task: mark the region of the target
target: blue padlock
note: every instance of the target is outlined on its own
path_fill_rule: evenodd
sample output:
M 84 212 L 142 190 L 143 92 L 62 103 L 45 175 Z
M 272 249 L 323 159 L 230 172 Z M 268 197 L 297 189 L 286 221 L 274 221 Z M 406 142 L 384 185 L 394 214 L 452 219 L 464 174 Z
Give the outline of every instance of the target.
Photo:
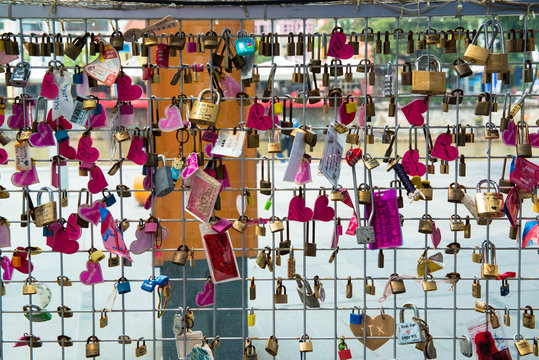
M 77 65 L 76 65 L 72 79 L 73 84 L 83 84 L 83 75 L 79 66 Z
M 102 113 L 103 109 L 101 104 L 99 103 L 97 103 L 97 105 L 95 109 L 93 109 L 93 115 L 98 115 Z
M 154 281 L 157 285 L 161 286 L 165 286 L 169 281 L 169 277 L 164 275 L 160 275 L 156 277 Z
M 116 199 L 114 195 L 107 189 L 106 188 L 102 191 L 103 197 L 102 201 L 106 204 L 107 207 L 109 207 L 115 204 L 116 203 Z M 108 194 L 106 196 L 105 192 L 105 190 Z
M 118 280 L 117 285 L 117 289 L 119 294 L 125 294 L 130 292 L 131 290 L 130 284 L 128 280 L 124 277 L 122 277 Z
M 507 296 L 509 293 L 510 292 L 509 285 L 507 278 L 504 278 L 503 280 L 502 278 L 502 282 L 500 290 L 500 295 L 503 296 Z
M 247 36 L 247 31 L 243 30 L 238 33 L 238 39 L 237 39 L 235 44 L 237 55 L 241 56 L 245 56 L 254 55 L 255 51 L 256 43 L 253 39 Z
M 46 237 L 50 237 L 54 235 L 53 232 L 48 229 L 48 226 L 43 226 L 43 236 Z
M 143 165 L 142 172 L 142 174 L 146 176 L 147 174 L 148 176 L 147 169 L 146 165 Z
M 141 289 L 148 292 L 153 292 L 154 289 L 156 285 L 156 283 L 153 276 L 150 277 L 150 278 L 142 282 Z
M 59 143 L 63 142 L 64 141 L 69 140 L 69 138 L 67 130 L 63 129 L 61 130 L 56 132 L 55 135 L 56 138 Z
M 354 306 L 353 310 L 352 308 L 352 313 L 350 313 L 350 324 L 354 324 L 361 325 L 363 317 L 363 314 L 361 314 L 361 310 L 356 306 Z M 358 312 L 357 314 L 354 312 L 356 308 L 357 310 L 358 308 Z

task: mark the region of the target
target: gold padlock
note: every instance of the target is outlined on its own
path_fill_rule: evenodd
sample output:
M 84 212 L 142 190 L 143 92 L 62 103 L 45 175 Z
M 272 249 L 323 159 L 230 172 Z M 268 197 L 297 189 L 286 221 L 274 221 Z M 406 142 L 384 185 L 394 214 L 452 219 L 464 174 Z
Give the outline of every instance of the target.
M 246 347 L 244 348 L 244 352 L 243 359 L 246 360 L 257 360 L 257 355 L 255 346 L 253 345 L 250 337 L 249 337 L 246 342 Z
M 265 269 L 268 263 L 268 254 L 267 252 L 271 253 L 271 247 L 270 249 L 267 245 L 264 249 L 260 250 L 258 254 L 256 259 L 256 263 L 261 269 Z M 252 285 L 254 285 L 254 278 L 252 281 Z
M 342 201 L 344 200 L 344 196 L 342 192 L 338 189 L 333 189 L 331 193 L 331 200 L 334 201 Z
M 358 203 L 360 204 L 367 205 L 371 203 L 371 189 L 369 185 L 365 183 L 363 183 L 359 185 L 358 190 Z
M 498 184 L 492 180 L 483 179 L 477 184 L 476 189 L 475 201 L 477 212 L 480 217 L 500 217 L 505 215 L 503 210 L 504 204 L 503 194 L 499 192 Z M 495 190 L 494 192 L 481 192 L 481 185 L 487 182 L 493 186 Z
M 483 278 L 490 279 L 496 279 L 498 276 L 498 267 L 496 264 L 496 251 L 495 246 L 490 240 L 485 240 L 482 244 L 482 259 L 483 261 L 481 267 L 481 274 Z
M 433 280 L 433 276 L 430 274 L 425 274 L 425 276 L 423 280 L 422 281 L 422 286 L 424 291 L 427 292 L 432 291 L 436 291 L 437 289 L 437 285 L 435 281 Z
M 475 277 L 475 278 L 472 285 L 472 296 L 475 298 L 481 298 L 481 286 L 477 277 Z
M 273 216 L 269 218 L 269 224 L 270 230 L 272 233 L 281 232 L 284 230 L 284 226 L 282 222 L 279 217 Z
M 375 289 L 374 280 L 372 277 L 368 276 L 366 278 L 366 286 L 365 290 L 366 294 L 371 295 L 375 295 Z M 369 285 L 369 281 L 370 279 L 370 283 Z
M 484 22 L 479 28 L 475 34 L 471 42 L 467 47 L 465 52 L 463 56 L 463 59 L 475 65 L 485 65 L 490 54 L 490 49 L 486 48 L 476 45 L 478 40 L 479 35 L 483 32 L 485 26 Z
M 87 339 L 86 348 L 86 358 L 96 357 L 100 355 L 99 340 L 96 336 L 92 335 Z
M 481 252 L 476 252 L 476 250 L 480 250 L 478 246 L 476 246 L 473 251 L 472 256 L 472 262 L 477 263 L 482 263 L 482 256 Z
M 146 354 L 147 353 L 147 349 L 144 338 L 139 338 L 137 341 L 137 346 L 135 350 L 135 353 L 136 357 L 140 357 Z M 144 342 L 142 343 L 144 344 L 140 345 L 140 341 Z
M 462 200 L 464 196 L 464 194 L 463 189 L 465 192 L 466 188 L 462 185 L 458 185 L 460 184 L 454 182 L 449 185 L 448 192 L 448 202 L 455 203 L 461 203 Z
M 249 292 L 249 296 L 250 300 L 255 300 L 256 298 L 256 289 L 255 280 L 253 276 L 250 281 Z M 257 260 L 258 262 L 258 257 Z
M 523 318 L 523 326 L 530 329 L 535 329 L 535 316 L 533 313 L 533 309 L 530 305 L 526 305 L 524 309 Z
M 33 295 L 37 293 L 35 287 L 35 286 L 31 283 L 37 281 L 32 277 L 28 277 L 25 281 L 24 285 L 23 286 L 23 295 Z
M 506 305 L 504 313 L 504 324 L 509 327 L 510 325 L 511 327 L 511 320 L 509 312 L 509 309 Z
M 183 266 L 185 265 L 188 255 L 189 248 L 185 245 L 181 244 L 177 249 L 174 254 L 172 259 L 172 263 L 176 265 Z
M 280 277 L 277 281 L 277 285 L 276 292 L 274 296 L 274 302 L 277 304 L 286 304 L 288 301 L 287 293 L 286 292 L 286 287 L 282 284 L 282 280 Z
M 412 92 L 422 94 L 446 94 L 446 73 L 442 71 L 441 61 L 437 57 L 430 55 L 421 55 L 416 61 L 416 70 L 412 71 Z M 426 59 L 428 63 L 425 70 L 419 70 L 421 62 L 425 60 Z M 434 71 L 429 71 L 432 65 L 434 65 Z
M 57 214 L 56 203 L 53 198 L 52 190 L 48 187 L 44 187 L 39 190 L 37 197 L 37 205 L 34 210 L 35 218 L 35 223 L 36 227 L 41 227 L 49 225 L 57 221 Z M 49 202 L 41 204 L 41 197 L 44 191 L 47 191 L 49 195 Z
M 248 223 L 249 219 L 245 214 L 244 216 L 240 216 L 237 220 L 236 219 L 232 226 L 233 229 L 241 233 L 242 233 L 246 230 L 247 226 L 247 221 Z
M 194 123 L 201 125 L 214 125 L 217 121 L 219 115 L 221 98 L 220 94 L 216 91 L 211 89 L 204 89 L 199 95 L 197 100 L 194 101 L 190 114 L 189 120 Z M 209 93 L 211 96 L 210 102 L 203 102 L 204 96 Z M 215 102 L 211 102 L 214 99 Z
M 455 214 L 453 214 L 450 219 L 450 230 L 453 231 L 464 231 L 465 229 L 465 225 L 463 221 L 461 219 L 459 215 Z
M 515 346 L 520 356 L 523 356 L 528 355 L 533 353 L 533 350 L 528 340 L 524 339 L 522 335 L 517 334 L 514 338 L 515 340 Z
M 424 214 L 420 220 L 419 223 L 419 227 L 418 231 L 421 233 L 426 234 L 432 234 L 434 226 L 434 223 L 430 214 Z
M 104 308 L 101 312 L 100 319 L 100 328 L 103 328 L 107 326 L 108 324 L 108 318 L 106 314 L 107 312 Z
M 500 326 L 500 324 L 498 316 L 497 316 L 495 308 L 494 308 L 490 305 L 488 305 L 487 308 L 487 312 L 489 316 L 488 320 L 490 323 L 493 329 L 499 328 Z
M 526 121 L 519 121 L 516 126 L 517 132 L 516 136 L 517 142 L 517 156 L 520 157 L 528 158 L 532 156 L 532 148 L 530 142 L 528 125 L 527 125 Z M 521 133 L 523 127 L 525 130 L 525 134 L 522 135 L 522 141 L 521 138 Z
M 271 335 L 267 340 L 266 342 L 265 349 L 269 354 L 273 356 L 277 356 L 279 347 L 277 338 L 275 336 Z
M 299 351 L 302 352 L 312 352 L 313 350 L 313 345 L 308 334 L 303 334 L 300 340 L 299 347 Z
M 390 277 L 390 284 L 391 290 L 393 294 L 400 294 L 405 292 L 406 291 L 403 279 L 396 274 L 392 274 Z
M 57 279 L 57 284 L 60 286 L 72 286 L 72 284 L 69 278 L 65 276 L 58 276 Z

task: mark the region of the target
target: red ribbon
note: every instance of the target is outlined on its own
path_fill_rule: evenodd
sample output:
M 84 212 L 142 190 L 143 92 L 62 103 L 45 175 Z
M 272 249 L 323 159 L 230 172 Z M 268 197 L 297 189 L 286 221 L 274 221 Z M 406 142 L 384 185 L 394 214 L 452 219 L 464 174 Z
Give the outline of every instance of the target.
M 506 272 L 502 274 L 500 274 L 498 275 L 497 280 L 501 280 L 509 278 L 515 278 L 516 276 L 516 272 Z

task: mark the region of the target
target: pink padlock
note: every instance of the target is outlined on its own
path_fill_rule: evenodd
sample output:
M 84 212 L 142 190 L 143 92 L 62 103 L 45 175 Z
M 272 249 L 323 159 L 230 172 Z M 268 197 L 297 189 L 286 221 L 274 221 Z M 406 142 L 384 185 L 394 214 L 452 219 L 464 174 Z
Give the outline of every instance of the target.
M 152 75 L 152 67 L 147 64 L 144 64 L 143 67 L 142 76 L 142 80 L 150 80 Z
M 121 103 L 120 106 L 120 115 L 121 125 L 124 126 L 129 126 L 134 124 L 134 110 L 133 106 L 130 102 L 128 103 Z
M 166 43 L 162 42 L 157 45 L 156 56 L 156 62 L 157 66 L 164 68 L 168 68 L 169 66 L 169 52 L 170 46 Z M 163 34 L 160 39 L 163 39 L 163 35 L 168 40 L 167 35 Z
M 145 224 L 145 233 L 157 233 L 158 225 L 157 219 L 154 217 L 150 217 L 150 218 Z
M 202 141 L 208 142 L 214 144 L 215 144 L 218 138 L 218 131 L 214 126 L 210 126 L 203 132 L 202 137 Z
M 232 223 L 227 219 L 226 218 L 222 218 L 220 219 L 212 225 L 212 229 L 218 233 L 221 234 L 225 232 L 230 228 L 232 227 Z
M 193 36 L 192 34 L 187 38 L 189 38 L 189 42 L 187 42 L 186 47 L 187 54 L 188 53 L 195 53 L 197 49 L 197 45 L 195 41 L 193 41 Z

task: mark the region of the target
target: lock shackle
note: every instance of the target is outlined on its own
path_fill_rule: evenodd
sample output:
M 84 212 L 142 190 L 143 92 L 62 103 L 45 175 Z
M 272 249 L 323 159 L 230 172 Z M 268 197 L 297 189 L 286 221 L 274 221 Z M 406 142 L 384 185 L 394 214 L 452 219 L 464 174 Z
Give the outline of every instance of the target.
M 201 91 L 198 97 L 198 101 L 201 102 L 206 94 L 211 94 L 210 101 L 210 102 L 213 101 L 214 96 L 215 94 L 216 101 L 215 99 L 215 104 L 219 104 L 221 101 L 221 96 L 217 90 L 208 88 Z
M 88 337 L 87 342 L 88 345 L 90 342 L 95 343 L 99 342 L 99 340 L 95 335 L 91 335 L 93 336 Z
M 412 150 L 412 130 L 415 130 L 414 137 L 414 149 L 417 150 L 418 143 L 417 132 L 417 128 L 415 125 L 411 125 L 409 129 L 409 149 Z
M 423 55 L 422 55 L 417 59 L 415 63 L 416 67 L 416 71 L 419 71 L 420 64 L 425 60 L 423 59 L 427 59 L 428 63 L 427 70 L 425 71 L 430 71 L 431 65 L 434 65 L 434 72 L 438 72 L 442 71 L 442 66 L 440 61 L 438 57 L 437 57 L 433 55 L 425 54 Z
M 524 340 L 523 336 L 520 334 L 516 334 L 514 337 L 515 342 L 522 341 Z
M 516 125 L 517 134 L 516 135 L 517 145 L 521 144 L 524 139 L 526 144 L 530 144 L 529 140 L 529 130 L 527 122 L 523 120 L 520 120 Z M 524 128 L 526 133 L 522 135 L 522 141 L 521 138 L 521 129 Z
M 419 317 L 419 312 L 417 308 L 414 304 L 408 303 L 406 304 L 404 304 L 400 310 L 399 318 L 401 323 L 405 322 L 404 321 L 404 311 L 407 309 L 412 309 L 414 312 L 414 317 Z
M 166 161 L 166 157 L 164 155 L 160 154 L 158 156 L 158 164 L 160 160 L 161 162 L 162 160 L 163 166 L 164 167 L 168 166 L 167 165 Z
M 487 182 L 489 189 L 491 184 L 494 188 L 496 193 L 499 193 L 499 189 L 498 184 L 493 180 L 483 179 L 479 181 L 476 186 L 476 192 L 481 192 L 481 185 Z
M 487 38 L 488 36 L 488 26 L 492 26 L 494 32 L 493 34 L 493 38 L 490 40 L 488 49 L 492 52 L 493 48 L 494 42 L 497 36 L 500 35 L 501 39 L 500 43 L 503 55 L 505 52 L 505 48 L 504 33 L 503 26 L 501 22 L 497 20 L 489 20 L 486 22 L 485 31 Z
M 496 249 L 494 244 L 489 240 L 485 240 L 482 244 L 481 248 L 481 252 L 484 264 L 496 264 Z
M 86 193 L 86 200 L 85 204 L 87 205 L 89 204 L 89 200 L 90 194 L 89 190 L 85 188 L 82 188 L 79 193 L 78 198 L 78 207 L 80 207 L 81 203 L 81 197 L 83 193 Z M 104 189 L 103 192 L 106 190 L 108 191 L 108 189 Z
M 137 348 L 140 347 L 140 341 L 143 341 L 143 347 L 145 344 L 145 339 L 142 337 L 138 339 L 137 342 Z
M 313 292 L 308 281 L 299 274 L 295 273 L 293 276 L 296 280 L 298 288 L 303 289 L 306 295 L 312 295 Z
M 523 308 L 524 312 L 524 314 L 527 314 L 529 309 L 530 312 L 531 317 L 532 316 L 534 315 L 533 310 L 533 308 L 529 305 L 528 305 Z
M 488 21 L 484 23 L 480 25 L 480 26 L 477 30 L 470 44 L 477 45 L 478 38 L 481 33 L 481 31 L 483 31 L 485 38 L 485 45 L 486 47 L 487 40 L 485 26 L 488 22 Z M 468 29 L 467 32 L 468 34 Z
M 41 197 L 44 191 L 47 191 L 49 195 L 49 202 L 55 201 L 54 200 L 53 193 L 51 188 L 49 187 L 42 187 L 39 191 L 38 189 L 37 200 L 37 205 L 42 205 L 41 202 Z

